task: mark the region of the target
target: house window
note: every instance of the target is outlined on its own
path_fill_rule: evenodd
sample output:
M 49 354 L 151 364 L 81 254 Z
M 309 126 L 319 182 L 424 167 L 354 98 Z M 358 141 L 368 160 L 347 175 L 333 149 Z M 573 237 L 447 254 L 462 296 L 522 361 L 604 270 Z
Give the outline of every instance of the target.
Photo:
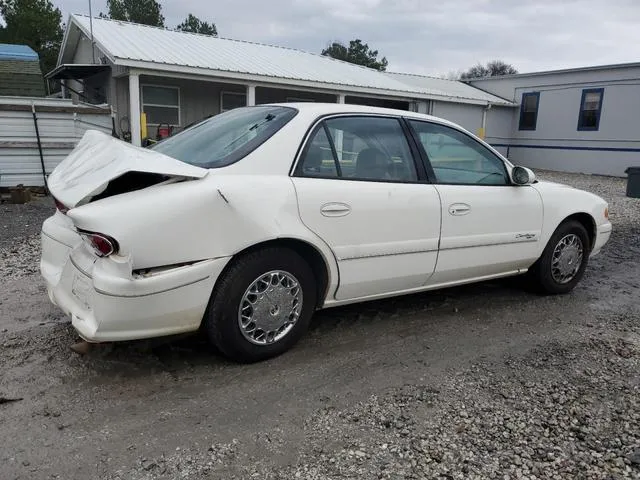
M 538 108 L 539 106 L 539 100 L 540 92 L 528 92 L 523 94 L 521 104 L 519 126 L 519 130 L 536 130 Z
M 221 94 L 221 113 L 235 108 L 242 107 L 246 106 L 246 94 L 242 92 L 227 92 L 223 91 Z
M 597 131 L 599 128 L 599 124 L 603 99 L 604 88 L 599 88 L 597 89 L 584 89 L 582 93 L 578 124 L 578 130 Z
M 166 124 L 175 125 L 180 125 L 180 92 L 178 87 L 168 86 L 142 85 L 142 109 L 145 113 L 147 117 L 147 124 L 152 125 Z

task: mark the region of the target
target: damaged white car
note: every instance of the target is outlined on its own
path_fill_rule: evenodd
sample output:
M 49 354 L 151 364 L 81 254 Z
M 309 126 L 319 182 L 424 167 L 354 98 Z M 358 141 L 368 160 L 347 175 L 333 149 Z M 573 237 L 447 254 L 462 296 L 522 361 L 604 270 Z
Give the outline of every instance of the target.
M 277 104 L 240 108 L 213 117 L 145 150 L 95 131 L 87 132 L 75 150 L 50 174 L 49 187 L 56 200 L 57 212 L 43 223 L 41 268 L 51 300 L 69 315 L 80 336 L 92 343 L 148 338 L 203 329 L 220 352 L 237 361 L 257 361 L 285 352 L 303 335 L 316 309 L 525 273 L 546 293 L 568 293 L 583 275 L 589 256 L 598 252 L 611 236 L 607 202 L 594 195 L 562 185 L 536 181 L 532 170 L 515 166 L 481 140 L 452 123 L 418 113 L 340 104 Z

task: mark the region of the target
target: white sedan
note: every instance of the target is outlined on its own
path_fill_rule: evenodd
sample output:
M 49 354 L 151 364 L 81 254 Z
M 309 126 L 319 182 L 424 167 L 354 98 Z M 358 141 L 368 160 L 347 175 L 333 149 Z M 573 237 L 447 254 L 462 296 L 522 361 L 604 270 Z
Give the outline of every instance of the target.
M 527 273 L 541 291 L 564 294 L 573 289 L 583 275 L 589 257 L 600 250 L 611 234 L 607 203 L 596 195 L 558 184 L 537 181 L 530 169 L 514 166 L 486 143 L 451 122 L 417 113 L 351 105 L 306 103 L 266 105 L 240 108 L 212 117 L 145 150 L 95 131 L 88 131 L 73 152 L 51 174 L 48 185 L 58 205 L 55 214 L 43 223 L 41 268 L 51 300 L 70 316 L 79 335 L 89 342 L 108 342 L 161 336 L 204 329 L 214 346 L 235 361 L 255 361 L 278 355 L 293 346 L 304 333 L 316 309 Z

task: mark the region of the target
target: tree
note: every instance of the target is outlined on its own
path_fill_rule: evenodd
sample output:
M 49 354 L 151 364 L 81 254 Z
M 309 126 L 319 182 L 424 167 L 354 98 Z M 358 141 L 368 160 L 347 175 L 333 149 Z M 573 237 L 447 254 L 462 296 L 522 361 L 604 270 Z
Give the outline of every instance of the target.
M 42 72 L 47 73 L 55 68 L 63 34 L 63 28 L 61 22 L 61 11 L 53 5 L 50 0 L 0 0 L 0 16 L 4 19 L 5 26 L 0 25 L 0 43 L 26 44 L 38 53 Z
M 511 65 L 499 60 L 494 60 L 486 64 L 486 66 L 479 63 L 460 75 L 460 79 L 465 80 L 475 78 L 494 76 L 498 76 L 514 74 L 518 73 L 516 69 Z
M 164 17 L 161 12 L 163 7 L 155 0 L 107 0 L 108 14 L 100 13 L 100 17 L 109 19 L 125 21 L 153 26 L 164 27 Z
M 215 23 L 209 23 L 205 21 L 202 21 L 197 17 L 190 13 L 189 13 L 186 19 L 180 24 L 175 29 L 186 32 L 197 33 L 214 36 L 217 36 L 217 31 Z
M 359 39 L 351 40 L 348 47 L 342 43 L 337 41 L 333 42 L 326 48 L 322 50 L 321 54 L 326 56 L 371 68 L 381 71 L 385 71 L 388 64 L 386 57 L 378 60 L 378 50 L 371 50 L 368 45 Z

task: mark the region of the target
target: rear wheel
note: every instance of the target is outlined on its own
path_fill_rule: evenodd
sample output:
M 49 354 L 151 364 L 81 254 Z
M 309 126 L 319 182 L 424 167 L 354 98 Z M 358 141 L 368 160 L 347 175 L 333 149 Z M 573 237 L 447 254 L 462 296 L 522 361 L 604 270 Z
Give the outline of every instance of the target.
M 295 251 L 285 248 L 267 248 L 247 254 L 236 259 L 218 282 L 211 297 L 203 323 L 204 329 L 214 346 L 223 354 L 233 360 L 241 362 L 253 362 L 276 356 L 290 349 L 305 333 L 316 305 L 316 289 L 313 271 L 307 262 Z
M 553 234 L 540 258 L 530 270 L 529 276 L 536 288 L 543 293 L 556 294 L 567 293 L 575 287 L 582 277 L 587 266 L 590 249 L 590 243 L 588 234 L 585 228 L 581 223 L 574 220 L 570 220 L 561 224 Z

